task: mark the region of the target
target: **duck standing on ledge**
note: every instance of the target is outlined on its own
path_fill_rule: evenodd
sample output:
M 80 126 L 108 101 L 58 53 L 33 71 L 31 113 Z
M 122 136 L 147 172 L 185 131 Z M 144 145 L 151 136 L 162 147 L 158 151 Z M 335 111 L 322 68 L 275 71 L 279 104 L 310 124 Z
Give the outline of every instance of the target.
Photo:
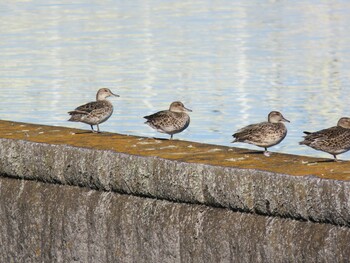
M 176 101 L 171 103 L 169 110 L 160 111 L 148 116 L 143 117 L 148 120 L 144 123 L 147 124 L 151 127 L 159 132 L 164 133 L 171 135 L 171 140 L 174 134 L 179 133 L 186 129 L 189 125 L 190 121 L 190 116 L 185 112 L 191 112 L 193 111 L 185 107 L 183 103 L 179 101 Z
M 329 153 L 334 156 L 334 161 L 338 161 L 336 155 L 343 153 L 350 150 L 350 118 L 343 117 L 338 120 L 337 125 L 329 128 L 314 132 L 303 132 L 306 134 L 303 141 L 299 142 L 300 145 L 306 145 L 314 149 Z
M 76 108 L 76 109 L 67 113 L 72 116 L 70 118 L 68 121 L 78 122 L 82 122 L 90 125 L 93 133 L 94 132 L 100 133 L 99 124 L 104 122 L 112 115 L 113 111 L 113 107 L 112 103 L 107 100 L 106 97 L 112 96 L 119 97 L 119 95 L 113 94 L 110 89 L 106 88 L 102 88 L 97 91 L 96 97 L 96 101 L 87 103 Z M 93 125 L 97 125 L 97 131 L 93 130 Z
M 232 135 L 236 139 L 231 143 L 240 142 L 247 143 L 262 147 L 265 149 L 264 154 L 266 156 L 270 156 L 270 154 L 267 150 L 267 148 L 275 145 L 279 143 L 286 137 L 287 133 L 287 127 L 281 122 L 290 122 L 289 120 L 285 119 L 281 113 L 277 111 L 271 111 L 268 116 L 268 122 L 263 122 L 249 125 L 240 129 Z

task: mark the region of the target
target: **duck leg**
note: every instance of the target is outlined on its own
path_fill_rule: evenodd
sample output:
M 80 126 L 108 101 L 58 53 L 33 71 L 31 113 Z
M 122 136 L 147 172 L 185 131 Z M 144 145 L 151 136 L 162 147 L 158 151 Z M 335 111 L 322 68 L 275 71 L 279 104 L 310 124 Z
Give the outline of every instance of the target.
M 266 147 L 264 147 L 265 151 L 264 149 L 264 156 L 269 157 L 270 157 L 271 153 L 269 152 L 268 151 Z
M 171 134 L 171 136 L 170 140 L 174 139 L 173 138 L 173 134 Z
M 100 133 L 99 127 L 97 124 L 97 130 L 98 131 L 94 130 L 93 125 L 90 125 L 93 133 Z

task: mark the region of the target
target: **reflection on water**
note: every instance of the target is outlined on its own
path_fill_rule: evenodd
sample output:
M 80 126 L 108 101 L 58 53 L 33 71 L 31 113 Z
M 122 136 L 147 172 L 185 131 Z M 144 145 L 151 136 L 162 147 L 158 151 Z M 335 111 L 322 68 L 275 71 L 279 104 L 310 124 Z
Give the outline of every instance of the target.
M 67 122 L 68 111 L 83 103 L 94 100 L 97 88 L 108 87 L 122 97 L 111 99 L 116 109 L 114 114 L 109 121 L 101 125 L 101 130 L 146 136 L 155 136 L 156 132 L 143 123 L 142 116 L 167 108 L 172 101 L 179 100 L 193 110 L 190 127 L 176 138 L 216 144 L 229 145 L 234 131 L 247 124 L 265 120 L 269 111 L 278 109 L 290 121 L 288 137 L 271 151 L 320 156 L 329 156 L 299 145 L 303 130 L 316 130 L 335 125 L 341 116 L 350 116 L 348 98 L 350 70 L 350 36 L 347 31 L 350 26 L 350 3 L 346 1 L 294 1 L 290 2 L 276 1 L 177 1 L 173 2 L 156 0 L 131 1 L 95 0 L 71 4 L 71 1 L 8 1 L 0 4 L 1 17 L 0 66 L 1 103 L 0 118 L 28 122 L 90 129 L 88 125 Z M 343 154 L 340 158 L 349 159 L 350 154 Z M 238 143 L 236 146 L 256 148 Z

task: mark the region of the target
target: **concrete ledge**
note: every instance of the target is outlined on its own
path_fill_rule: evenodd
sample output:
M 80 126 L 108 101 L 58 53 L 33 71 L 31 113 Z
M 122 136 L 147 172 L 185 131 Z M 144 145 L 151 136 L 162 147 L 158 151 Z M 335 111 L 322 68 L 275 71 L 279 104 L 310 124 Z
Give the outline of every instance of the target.
M 125 153 L 131 155 L 138 155 L 146 157 L 158 157 L 171 160 L 189 163 L 202 164 L 217 166 L 259 170 L 268 171 L 274 173 L 301 176 L 313 175 L 325 179 L 346 180 L 350 181 L 350 167 L 348 162 L 329 163 L 330 159 L 313 158 L 286 154 L 275 153 L 269 158 L 264 157 L 261 153 L 253 150 L 191 142 L 175 140 L 168 140 L 122 135 L 114 133 L 108 133 L 94 134 L 88 131 L 66 128 L 5 121 L 0 121 L 0 138 L 45 143 L 53 145 L 67 145 L 84 148 L 91 148 L 97 150 L 109 150 L 120 153 Z
M 182 204 L 152 199 L 91 190 L 84 188 L 63 186 L 30 181 L 0 178 L 0 258 L 2 262 L 92 262 L 96 263 L 113 262 L 163 262 L 194 262 L 198 263 L 221 262 L 350 262 L 350 228 L 286 219 L 238 213 L 229 210 L 199 205 Z
M 241 149 L 179 141 L 167 141 L 114 134 L 94 134 L 72 129 L 0 121 L 0 223 L 0 262 L 290 262 L 350 262 L 350 199 L 349 162 L 329 163 L 306 157 L 281 154 L 275 154 L 270 158 Z
M 174 161 L 155 157 L 146 157 L 119 153 L 112 151 L 72 147 L 67 145 L 55 145 L 8 139 L 0 139 L 0 173 L 5 176 L 47 182 L 88 187 L 94 189 L 116 192 L 186 203 L 202 204 L 229 208 L 236 211 L 281 217 L 350 226 L 350 182 L 319 178 L 314 176 L 298 177 L 264 171 L 249 169 L 232 168 Z

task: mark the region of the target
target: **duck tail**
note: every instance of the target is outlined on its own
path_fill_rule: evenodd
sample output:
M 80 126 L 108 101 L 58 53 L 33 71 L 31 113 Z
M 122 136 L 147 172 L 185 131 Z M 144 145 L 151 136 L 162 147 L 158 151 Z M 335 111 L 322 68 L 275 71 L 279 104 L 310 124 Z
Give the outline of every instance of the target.
M 236 138 L 236 134 L 231 135 L 235 138 L 234 139 L 231 143 L 234 143 L 239 141 L 237 137 Z
M 74 111 L 69 111 L 68 114 L 70 115 L 74 115 L 78 114 L 87 115 L 88 113 L 89 112 L 78 110 L 72 110 Z
M 70 121 L 75 122 L 79 122 L 81 119 L 81 115 L 73 115 L 67 120 Z
M 87 112 L 78 110 L 76 110 L 68 112 L 69 115 L 71 115 L 70 119 L 67 120 L 69 121 L 76 122 L 80 122 L 82 117 L 83 116 L 88 114 Z
M 299 145 L 307 145 L 306 141 L 304 140 L 302 141 L 301 142 L 300 140 Z

